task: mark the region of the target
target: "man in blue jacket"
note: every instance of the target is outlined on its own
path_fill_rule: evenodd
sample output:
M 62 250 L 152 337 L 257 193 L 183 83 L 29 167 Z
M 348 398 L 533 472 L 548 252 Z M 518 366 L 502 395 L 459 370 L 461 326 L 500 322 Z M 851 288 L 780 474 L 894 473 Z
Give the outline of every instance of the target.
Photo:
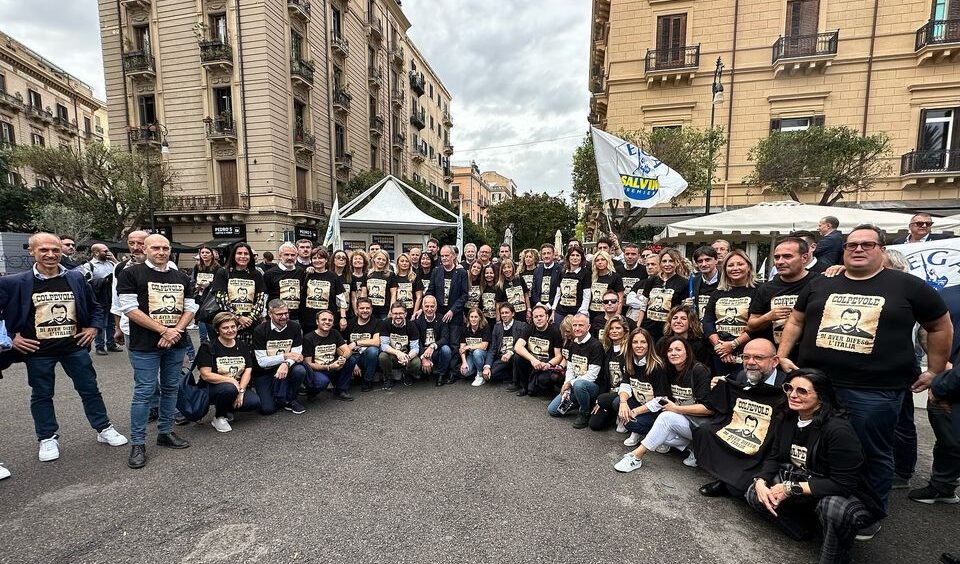
M 0 278 L 0 306 L 8 333 L 12 338 L 12 349 L 4 355 L 17 355 L 16 360 L 25 362 L 31 392 L 31 411 L 39 444 L 39 461 L 51 461 L 60 457 L 59 430 L 53 402 L 55 383 L 55 367 L 58 362 L 69 377 L 81 398 L 88 421 L 97 433 L 98 442 L 120 447 L 129 441 L 112 426 L 96 381 L 97 377 L 90 355 L 90 345 L 97 333 L 97 328 L 103 325 L 104 310 L 95 300 L 92 290 L 80 272 L 68 270 L 60 264 L 62 256 L 60 237 L 49 233 L 37 233 L 29 239 L 28 250 L 37 262 L 30 271 Z
M 839 264 L 843 264 L 843 245 L 844 241 L 842 233 L 838 231 L 839 221 L 836 217 L 830 216 L 826 216 L 819 221 L 818 230 L 821 236 L 814 252 L 814 257 L 826 267 Z
M 458 343 L 464 326 L 464 320 L 463 309 L 469 292 L 466 269 L 459 268 L 456 259 L 456 255 L 450 245 L 444 245 L 439 252 L 440 260 L 440 267 L 433 270 L 428 295 L 434 296 L 438 302 L 437 314 L 449 328 L 449 343 Z

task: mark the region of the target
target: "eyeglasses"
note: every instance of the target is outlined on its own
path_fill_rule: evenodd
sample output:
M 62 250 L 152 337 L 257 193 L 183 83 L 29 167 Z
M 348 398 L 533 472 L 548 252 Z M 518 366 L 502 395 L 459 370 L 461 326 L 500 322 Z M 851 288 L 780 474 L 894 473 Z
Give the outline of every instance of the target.
M 790 395 L 795 391 L 799 397 L 807 397 L 811 392 L 811 390 L 805 388 L 799 387 L 795 387 L 789 383 L 785 383 L 781 386 L 786 395 Z
M 746 362 L 753 360 L 758 362 L 766 360 L 772 358 L 772 356 L 766 355 L 758 355 L 742 354 L 741 359 Z
M 289 317 L 289 312 L 270 312 L 271 315 L 278 317 Z
M 932 220 L 928 222 L 926 221 L 918 221 L 910 223 L 919 227 L 931 227 L 933 224 Z
M 849 242 L 844 244 L 843 247 L 846 251 L 854 251 L 858 249 L 858 247 L 866 251 L 872 251 L 880 245 L 878 242 L 870 241 L 865 241 L 863 242 Z
M 602 300 L 602 303 L 605 304 L 609 305 L 612 304 L 616 304 L 620 301 L 617 299 L 605 299 L 607 300 Z

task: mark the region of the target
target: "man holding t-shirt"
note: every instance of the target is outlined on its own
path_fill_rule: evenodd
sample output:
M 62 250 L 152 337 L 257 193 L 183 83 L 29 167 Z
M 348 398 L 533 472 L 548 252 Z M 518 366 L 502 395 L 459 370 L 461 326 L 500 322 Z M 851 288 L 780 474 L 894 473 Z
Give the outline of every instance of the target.
M 810 261 L 809 246 L 802 237 L 787 237 L 780 241 L 774 249 L 773 258 L 778 273 L 775 277 L 759 286 L 751 302 L 749 311 L 748 330 L 753 336 L 765 338 L 779 345 L 783 328 L 800 293 L 817 275 L 806 270 L 805 265 Z
M 577 314 L 573 317 L 572 328 L 574 339 L 566 346 L 568 359 L 564 379 L 559 395 L 549 404 L 547 411 L 551 416 L 558 417 L 566 414 L 558 409 L 567 397 L 573 399 L 578 409 L 578 415 L 572 427 L 579 429 L 587 427 L 591 410 L 602 386 L 609 389 L 609 385 L 600 381 L 601 371 L 605 358 L 603 347 L 597 339 L 592 337 L 589 332 L 590 321 L 588 315 Z
M 852 229 L 843 246 L 845 272 L 833 278 L 817 277 L 801 292 L 783 332 L 778 353 L 783 369 L 789 371 L 799 366 L 822 369 L 833 381 L 840 399 L 850 411 L 851 422 L 861 441 L 865 455 L 864 474 L 869 485 L 887 507 L 894 474 L 894 435 L 904 395 L 927 389 L 934 375 L 944 370 L 952 340 L 953 330 L 947 309 L 940 295 L 922 280 L 907 273 L 883 267 L 883 232 L 874 226 L 862 225 Z M 915 321 L 928 331 L 928 370 L 921 374 L 915 359 L 912 335 Z M 858 312 L 858 328 L 871 336 L 847 335 L 824 330 L 842 324 L 843 315 L 852 309 Z M 800 344 L 797 364 L 788 359 L 794 346 Z M 879 528 L 879 523 L 869 531 L 863 531 L 860 538 L 871 538 Z
M 179 271 L 170 261 L 170 243 L 164 236 L 153 234 L 144 239 L 146 260 L 118 273 L 117 290 L 121 310 L 130 320 L 129 356 L 134 372 L 134 391 L 131 406 L 131 451 L 127 466 L 136 469 L 146 465 L 145 437 L 151 402 L 159 384 L 160 395 L 157 445 L 178 449 L 189 448 L 190 443 L 176 435 L 172 430 L 176 408 L 179 382 L 188 338 L 186 328 L 192 321 L 198 306 L 193 298 L 194 293 L 190 277 Z M 169 310 L 163 304 L 164 296 L 173 296 L 175 313 L 150 313 Z
M 383 374 L 383 389 L 388 390 L 394 386 L 392 372 L 394 368 L 402 368 L 404 385 L 412 385 L 414 379 L 420 379 L 421 362 L 419 357 L 420 347 L 420 336 L 416 326 L 412 323 L 406 321 L 406 308 L 402 303 L 396 302 L 390 306 L 389 319 L 383 323 L 381 331 L 381 340 L 379 360 L 380 367 Z

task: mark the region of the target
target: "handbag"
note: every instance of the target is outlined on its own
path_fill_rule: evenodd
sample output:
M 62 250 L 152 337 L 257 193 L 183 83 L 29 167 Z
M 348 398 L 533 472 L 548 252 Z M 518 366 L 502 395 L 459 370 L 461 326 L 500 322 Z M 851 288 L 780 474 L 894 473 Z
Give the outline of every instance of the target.
M 195 318 L 198 322 L 210 324 L 215 316 L 222 311 L 224 311 L 220 305 L 215 292 L 209 291 L 203 300 L 201 305 L 196 314 Z
M 195 357 L 190 369 L 183 372 L 180 380 L 177 401 L 177 409 L 188 420 L 196 422 L 201 420 L 207 413 L 209 409 L 209 396 L 207 388 L 195 379 L 195 372 L 197 361 Z M 198 351 L 197 358 L 201 350 L 208 346 L 203 343 Z

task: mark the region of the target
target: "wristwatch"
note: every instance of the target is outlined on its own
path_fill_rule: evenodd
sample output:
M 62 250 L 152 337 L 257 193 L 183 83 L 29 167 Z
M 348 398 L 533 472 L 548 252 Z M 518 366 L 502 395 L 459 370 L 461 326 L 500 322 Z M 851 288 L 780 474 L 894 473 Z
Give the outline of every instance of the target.
M 787 497 L 803 495 L 803 489 L 799 482 L 789 481 L 783 481 L 782 485 L 784 489 L 784 492 Z

